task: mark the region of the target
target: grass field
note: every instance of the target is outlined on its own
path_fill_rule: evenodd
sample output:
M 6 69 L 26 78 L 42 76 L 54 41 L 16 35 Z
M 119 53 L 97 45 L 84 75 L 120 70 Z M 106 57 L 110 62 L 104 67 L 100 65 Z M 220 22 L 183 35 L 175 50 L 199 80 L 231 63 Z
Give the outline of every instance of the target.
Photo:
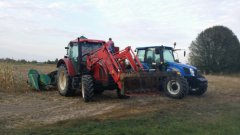
M 205 110 L 199 109 L 197 114 L 195 110 L 173 110 L 170 112 L 165 111 L 161 112 L 156 112 L 133 117 L 133 116 L 127 118 L 121 119 L 111 119 L 107 120 L 89 119 L 85 119 L 69 120 L 58 122 L 54 124 L 37 127 L 32 128 L 31 126 L 22 129 L 10 130 L 3 131 L 7 134 L 9 133 L 14 134 L 55 134 L 57 135 L 62 134 L 62 135 L 69 134 L 85 134 L 94 135 L 92 134 L 101 135 L 123 135 L 127 134 L 150 135 L 157 135 L 162 134 L 166 135 L 170 134 L 187 135 L 185 134 L 206 135 L 238 135 L 240 132 L 239 124 L 240 126 L 240 112 L 239 105 L 235 104 L 231 105 L 232 106 L 227 105 L 216 107 L 209 109 Z M 197 109 L 197 108 L 190 108 L 192 109 Z
M 81 100 L 79 95 L 72 97 L 61 97 L 55 90 L 39 92 L 34 91 L 26 87 L 20 89 L 8 90 L 1 85 L 0 92 L 0 134 L 52 134 L 101 135 L 122 135 L 135 134 L 144 135 L 175 134 L 184 135 L 188 134 L 205 135 L 240 135 L 240 77 L 214 76 L 207 76 L 209 83 L 209 87 L 207 93 L 200 97 L 190 96 L 180 100 L 171 99 L 163 95 L 134 96 L 127 100 L 119 100 L 113 92 L 104 92 L 103 95 L 96 97 L 96 101 L 91 103 L 85 103 Z M 32 68 L 41 69 L 42 72 L 47 72 L 55 69 L 54 65 L 12 65 L 18 69 L 13 71 L 13 76 L 20 72 L 26 79 L 27 69 Z M 24 84 L 25 80 L 23 79 L 18 82 Z

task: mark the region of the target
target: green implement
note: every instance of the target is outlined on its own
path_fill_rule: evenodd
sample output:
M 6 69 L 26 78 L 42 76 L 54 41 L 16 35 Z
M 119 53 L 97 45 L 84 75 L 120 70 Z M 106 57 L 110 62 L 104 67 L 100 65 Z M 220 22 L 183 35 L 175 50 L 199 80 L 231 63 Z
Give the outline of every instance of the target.
M 40 73 L 36 70 L 34 69 L 30 69 L 28 73 L 28 79 L 27 81 L 28 85 L 34 89 L 39 90 L 45 90 L 51 88 L 53 86 L 55 86 L 56 82 L 54 81 L 56 81 L 55 77 L 56 75 L 56 71 L 52 72 L 48 74 L 44 74 Z

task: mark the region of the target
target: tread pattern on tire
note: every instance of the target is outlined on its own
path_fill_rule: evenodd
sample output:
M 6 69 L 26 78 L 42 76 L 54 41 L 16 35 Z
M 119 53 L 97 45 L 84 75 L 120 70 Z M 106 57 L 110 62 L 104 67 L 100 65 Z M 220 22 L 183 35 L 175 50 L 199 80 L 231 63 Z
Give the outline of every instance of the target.
M 94 86 L 93 79 L 91 75 L 83 75 L 82 78 L 82 83 L 84 84 L 82 84 L 84 88 L 84 95 L 85 93 L 84 97 L 84 101 L 87 102 L 92 101 L 94 96 Z
M 176 99 L 180 99 L 186 96 L 187 95 L 188 95 L 189 90 L 189 86 L 187 81 L 184 77 L 180 76 L 175 76 L 177 77 L 170 77 L 166 78 L 164 85 L 164 89 L 165 93 L 168 97 L 171 97 Z M 168 81 L 172 81 L 170 80 L 175 80 L 179 82 L 181 89 L 180 87 L 180 92 L 178 94 L 174 95 L 170 94 L 167 89 L 167 85 Z
M 72 85 L 72 79 L 68 74 L 68 73 L 67 69 L 65 65 L 61 65 L 58 67 L 57 80 L 57 84 L 58 90 L 60 95 L 65 96 L 73 96 L 75 93 L 75 89 L 73 89 L 71 83 Z M 62 91 L 60 91 L 60 87 L 58 81 L 59 83 L 59 71 L 61 71 L 62 69 L 67 77 L 67 79 L 66 77 L 67 83 L 65 89 Z

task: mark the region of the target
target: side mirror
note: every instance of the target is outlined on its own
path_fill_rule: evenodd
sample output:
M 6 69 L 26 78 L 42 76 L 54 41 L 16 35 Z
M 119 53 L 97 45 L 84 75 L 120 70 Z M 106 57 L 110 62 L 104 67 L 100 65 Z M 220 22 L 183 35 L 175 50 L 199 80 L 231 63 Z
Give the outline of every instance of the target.
M 184 51 L 184 58 L 186 55 L 186 51 Z
M 66 51 L 67 49 L 67 54 L 65 55 L 69 55 L 68 54 L 69 47 L 65 47 Z

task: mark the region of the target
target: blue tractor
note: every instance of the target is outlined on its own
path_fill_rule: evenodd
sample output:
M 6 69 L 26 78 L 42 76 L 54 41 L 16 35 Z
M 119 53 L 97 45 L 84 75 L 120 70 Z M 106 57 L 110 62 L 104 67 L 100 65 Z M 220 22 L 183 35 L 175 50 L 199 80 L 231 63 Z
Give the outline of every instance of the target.
M 143 65 L 145 70 L 153 71 L 171 72 L 175 72 L 179 75 L 183 77 L 187 80 L 189 88 L 189 92 L 188 93 L 192 95 L 201 95 L 205 93 L 207 91 L 208 83 L 204 76 L 202 76 L 196 67 L 186 64 L 184 64 L 180 63 L 178 59 L 175 59 L 174 54 L 175 50 L 176 51 L 180 49 L 175 49 L 171 47 L 163 46 L 151 46 L 149 47 L 140 47 L 136 48 L 137 56 Z M 184 57 L 185 55 L 185 50 L 184 52 Z

